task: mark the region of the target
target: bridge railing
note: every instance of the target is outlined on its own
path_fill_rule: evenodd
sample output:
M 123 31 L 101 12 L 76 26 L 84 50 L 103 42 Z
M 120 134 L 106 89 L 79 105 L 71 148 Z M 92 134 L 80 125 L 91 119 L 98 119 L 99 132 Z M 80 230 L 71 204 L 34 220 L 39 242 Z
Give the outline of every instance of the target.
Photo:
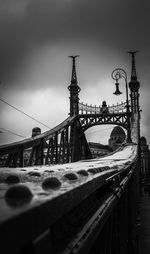
M 0 146 L 0 161 L 1 167 L 20 167 L 36 165 L 45 165 L 63 163 L 67 163 L 85 158 L 91 158 L 91 152 L 83 131 L 80 126 L 80 122 L 78 120 L 77 115 L 72 117 L 68 117 L 65 121 L 58 125 L 54 128 L 39 135 L 17 142 L 11 144 L 5 145 Z
M 62 150 L 68 149 L 70 127 L 74 121 L 75 117 L 68 117 L 68 118 L 54 128 L 50 129 L 50 130 L 43 133 L 34 137 L 29 138 L 16 142 L 10 144 L 2 145 L 0 146 L 0 150 L 1 166 L 6 166 L 6 167 L 10 166 L 14 167 L 21 166 L 21 167 L 31 165 L 34 163 L 33 160 L 36 161 L 35 164 L 48 164 L 49 161 L 50 163 L 50 154 L 52 158 L 53 156 L 51 163 L 57 163 L 58 159 L 58 158 L 63 157 L 64 161 L 67 160 L 69 161 L 69 156 L 68 154 L 68 159 L 64 158 L 66 152 Z M 36 158 L 36 157 L 40 157 L 41 158 Z M 62 155 L 64 152 L 63 156 Z
M 91 105 L 86 104 L 82 102 L 80 103 L 79 104 L 79 114 L 96 114 L 111 113 L 109 114 L 117 113 L 126 112 L 126 102 L 117 103 L 117 105 L 113 105 L 109 106 L 110 105 L 102 106 L 103 105 L 97 106 L 95 104 L 95 106 L 91 104 Z M 130 106 L 130 102 L 129 100 L 129 104 Z
M 87 162 L 74 163 L 76 168 L 80 165 L 82 169 L 70 174 L 68 179 L 68 170 L 58 173 L 59 165 L 56 169 L 56 177 L 61 181 L 61 185 L 56 188 L 52 186 L 46 189 L 40 189 L 44 184 L 39 181 L 33 179 L 31 184 L 25 182 L 22 184 L 29 188 L 33 196 L 25 199 L 20 204 L 19 197 L 15 192 L 12 185 L 5 186 L 0 202 L 0 229 L 1 247 L 2 253 L 9 254 L 21 254 L 25 253 L 40 254 L 44 253 L 59 254 L 94 254 L 98 254 L 101 249 L 101 253 L 128 253 L 129 248 L 133 250 L 133 242 L 135 238 L 133 231 L 135 225 L 137 194 L 137 182 L 138 160 L 136 149 L 134 149 L 134 153 L 131 160 L 126 162 L 120 167 L 116 165 L 112 168 L 106 166 L 100 167 L 97 160 L 97 166 L 92 167 L 93 161 L 89 164 L 89 168 L 86 172 L 86 166 Z M 21 184 L 14 185 L 19 194 Z M 24 177 L 20 175 L 20 178 L 25 179 L 25 174 L 23 171 Z M 68 164 L 70 168 L 74 164 Z M 73 178 L 73 173 L 77 178 Z

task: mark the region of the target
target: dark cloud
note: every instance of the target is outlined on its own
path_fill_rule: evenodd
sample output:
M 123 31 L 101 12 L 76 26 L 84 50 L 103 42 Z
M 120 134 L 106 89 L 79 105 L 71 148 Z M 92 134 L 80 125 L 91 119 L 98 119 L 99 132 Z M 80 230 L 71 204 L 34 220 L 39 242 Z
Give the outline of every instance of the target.
M 145 47 L 150 44 L 150 39 L 148 35 L 147 26 L 149 22 L 148 1 L 136 2 L 138 1 L 121 1 L 117 0 L 113 1 L 101 1 L 95 0 L 90 1 L 84 0 L 80 1 L 54 0 L 46 1 L 48 0 L 13 1 L 13 5 L 7 0 L 1 2 L 0 35 L 1 33 L 0 48 L 0 69 L 1 77 L 5 77 L 7 79 L 13 79 L 12 75 L 22 67 L 23 68 L 24 64 L 33 50 L 39 50 L 46 45 L 52 46 L 55 45 L 59 48 L 65 44 L 68 49 L 71 44 L 88 45 L 90 51 L 96 51 L 103 45 L 111 49 L 126 49 L 129 47 Z

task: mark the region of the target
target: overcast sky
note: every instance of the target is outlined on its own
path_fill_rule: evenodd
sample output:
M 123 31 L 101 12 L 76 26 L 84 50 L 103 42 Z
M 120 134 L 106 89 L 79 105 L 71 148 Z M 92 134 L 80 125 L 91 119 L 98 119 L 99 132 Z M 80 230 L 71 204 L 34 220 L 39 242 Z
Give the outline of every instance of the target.
M 141 84 L 140 91 L 140 103 L 142 111 L 141 124 L 141 134 L 145 136 L 150 144 L 150 87 L 149 83 L 150 77 L 150 36 L 149 27 L 150 23 L 149 6 L 149 1 L 143 0 L 76 0 L 0 0 L 0 78 L 1 82 L 0 89 L 0 97 L 30 115 L 38 119 L 50 127 L 53 127 L 68 117 L 69 107 L 69 92 L 67 88 L 70 83 L 71 75 L 71 60 L 67 55 L 79 54 L 80 56 L 77 61 L 77 70 L 78 84 L 81 89 L 80 96 L 80 100 L 90 104 L 99 105 L 104 99 L 109 104 L 125 100 L 125 85 L 123 79 L 120 85 L 120 89 L 124 94 L 116 98 L 113 94 L 115 88 L 111 75 L 112 70 L 117 67 L 123 67 L 127 72 L 130 81 L 131 63 L 130 57 L 126 52 L 129 50 L 138 50 L 140 51 L 136 56 L 137 77 Z M 42 126 L 21 114 L 0 101 L 0 127 L 10 130 L 25 137 L 29 137 L 33 127 L 37 126 L 41 127 L 42 132 L 48 129 Z M 106 126 L 100 133 L 98 127 L 88 130 L 88 136 L 94 140 L 106 143 L 103 138 L 105 133 L 110 134 L 110 126 Z M 8 143 L 19 139 L 20 138 L 4 131 L 0 135 L 0 143 Z

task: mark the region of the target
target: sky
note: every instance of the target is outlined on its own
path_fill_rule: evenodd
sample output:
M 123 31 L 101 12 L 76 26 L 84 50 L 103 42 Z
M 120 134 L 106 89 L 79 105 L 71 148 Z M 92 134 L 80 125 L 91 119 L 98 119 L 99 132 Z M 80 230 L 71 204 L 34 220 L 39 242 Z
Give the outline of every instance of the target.
M 69 92 L 67 88 L 70 83 L 72 65 L 69 55 L 79 54 L 76 65 L 78 84 L 81 89 L 79 101 L 100 106 L 105 99 L 108 104 L 125 101 L 125 82 L 121 79 L 120 86 L 120 90 L 124 93 L 118 97 L 113 94 L 115 87 L 114 82 L 111 78 L 111 73 L 117 66 L 122 68 L 128 73 L 128 81 L 130 81 L 131 67 L 131 61 L 130 57 L 126 52 L 130 50 L 140 50 L 136 57 L 136 66 L 138 79 L 140 82 L 140 106 L 142 110 L 141 115 L 141 134 L 147 138 L 148 144 L 150 144 L 150 102 L 149 98 L 150 94 L 150 40 L 149 27 L 150 23 L 149 6 L 149 0 L 115 0 L 111 1 L 107 0 L 0 0 L 0 98 L 4 100 L 52 128 L 68 117 L 69 109 Z M 41 128 L 43 133 L 49 129 L 39 124 L 0 101 L 0 144 L 9 143 L 23 139 L 5 130 L 11 131 L 24 137 L 31 137 L 31 132 L 33 127 L 37 126 Z M 106 144 L 113 126 L 98 126 L 91 128 L 87 131 L 87 138 L 89 140 Z

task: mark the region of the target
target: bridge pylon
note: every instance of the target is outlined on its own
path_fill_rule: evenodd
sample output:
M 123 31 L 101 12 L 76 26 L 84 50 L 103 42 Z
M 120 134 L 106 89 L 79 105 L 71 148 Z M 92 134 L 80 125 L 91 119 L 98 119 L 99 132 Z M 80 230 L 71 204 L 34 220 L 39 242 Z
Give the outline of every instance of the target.
M 81 126 L 79 119 L 77 118 L 73 123 L 71 126 L 70 140 L 71 154 L 71 162 L 80 161 L 78 160 L 85 159 L 92 159 L 92 154 L 87 141 L 86 138 L 85 134 Z
M 81 89 L 80 88 L 78 85 L 76 71 L 75 59 L 80 56 L 78 55 L 74 56 L 68 56 L 72 58 L 72 72 L 71 83 L 68 87 L 68 88 L 70 92 L 70 116 L 74 116 L 79 114 L 79 93 Z

